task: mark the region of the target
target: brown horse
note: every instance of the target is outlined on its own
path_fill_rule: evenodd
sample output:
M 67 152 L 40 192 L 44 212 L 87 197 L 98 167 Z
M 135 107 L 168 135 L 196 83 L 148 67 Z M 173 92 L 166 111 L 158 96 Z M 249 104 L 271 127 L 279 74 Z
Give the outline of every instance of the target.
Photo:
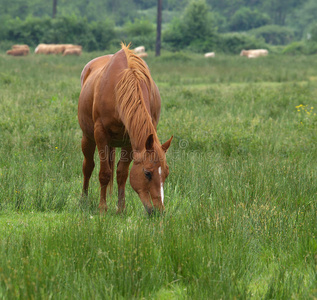
M 171 143 L 172 137 L 161 146 L 156 131 L 160 115 L 161 101 L 159 91 L 150 74 L 148 67 L 145 62 L 131 51 L 128 46 L 122 45 L 122 49 L 113 55 L 109 55 L 98 57 L 89 62 L 84 68 L 81 75 L 81 83 L 82 87 L 78 107 L 78 121 L 83 132 L 82 143 L 82 150 L 84 155 L 83 170 L 84 177 L 83 190 L 83 195 L 87 195 L 89 182 L 94 166 L 94 155 L 96 144 L 99 153 L 100 165 L 99 179 L 100 183 L 100 202 L 99 206 L 100 212 L 107 211 L 106 197 L 107 187 L 111 189 L 113 180 L 115 147 L 121 147 L 121 155 L 117 168 L 118 198 L 118 212 L 122 212 L 125 207 L 125 186 L 129 171 L 129 165 L 133 159 L 133 165 L 130 172 L 130 183 L 132 187 L 138 194 L 147 212 L 151 214 L 153 209 L 164 210 L 164 197 L 163 184 L 169 173 L 165 155 Z

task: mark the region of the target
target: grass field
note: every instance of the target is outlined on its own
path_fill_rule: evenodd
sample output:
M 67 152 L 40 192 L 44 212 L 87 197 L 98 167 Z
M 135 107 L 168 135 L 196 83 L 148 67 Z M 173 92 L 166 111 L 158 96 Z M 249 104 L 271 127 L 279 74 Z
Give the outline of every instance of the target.
M 81 201 L 82 175 L 81 133 L 77 120 L 77 103 L 80 90 L 80 72 L 87 61 L 103 53 L 85 53 L 80 57 L 44 56 L 10 57 L 0 54 L 0 299 L 260 299 L 317 299 L 317 56 L 273 56 L 252 60 L 236 56 L 221 56 L 208 60 L 194 55 L 165 53 L 159 58 L 150 55 L 147 61 L 162 96 L 162 112 L 157 132 L 162 142 L 175 135 L 167 157 L 171 173 L 165 184 L 166 212 L 164 216 L 148 217 L 137 194 L 127 185 L 127 211 L 122 215 L 116 215 L 116 192 L 108 201 L 109 210 L 105 216 L 99 216 L 98 209 L 99 186 L 97 166 L 91 181 L 89 199 Z

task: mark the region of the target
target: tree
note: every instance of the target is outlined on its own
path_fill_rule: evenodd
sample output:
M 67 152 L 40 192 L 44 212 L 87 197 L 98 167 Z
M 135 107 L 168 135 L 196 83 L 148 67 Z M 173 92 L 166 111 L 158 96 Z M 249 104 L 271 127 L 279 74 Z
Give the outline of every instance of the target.
M 52 18 L 55 18 L 57 10 L 57 0 L 53 0 L 53 7 Z
M 317 4 L 316 0 L 308 0 L 307 2 L 294 12 L 294 14 L 288 20 L 287 25 L 294 28 L 299 38 L 303 38 L 301 37 L 307 38 L 307 34 L 311 32 L 311 26 L 316 22 L 317 8 Z
M 185 48 L 198 52 L 207 51 L 214 47 L 215 43 L 216 31 L 210 11 L 210 9 L 204 0 L 191 1 L 188 6 L 187 6 L 181 19 L 175 18 L 164 33 L 164 41 L 171 46 L 172 50 L 179 50 Z
M 204 0 L 197 1 L 193 1 L 186 7 L 183 20 L 183 27 L 186 39 L 190 43 L 195 40 L 204 39 L 209 36 L 213 34 L 214 29 L 213 23 L 210 17 L 209 8 Z
M 157 28 L 156 45 L 156 56 L 160 56 L 161 44 L 161 32 L 162 14 L 162 0 L 158 0 L 157 3 Z
M 284 26 L 288 15 L 306 0 L 266 0 L 263 5 L 266 12 L 270 15 L 273 20 L 273 23 L 279 25 Z
M 229 26 L 232 31 L 244 31 L 259 27 L 266 25 L 270 23 L 270 18 L 265 14 L 261 13 L 256 10 L 250 10 L 252 9 L 246 7 L 242 7 L 242 8 L 236 11 L 232 17 Z

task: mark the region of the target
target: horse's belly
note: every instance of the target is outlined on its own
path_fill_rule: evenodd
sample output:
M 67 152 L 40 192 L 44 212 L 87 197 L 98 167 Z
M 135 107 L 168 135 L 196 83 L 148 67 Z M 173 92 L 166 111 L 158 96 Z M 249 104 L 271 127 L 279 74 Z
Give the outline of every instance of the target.
M 109 136 L 110 138 L 109 142 L 109 146 L 114 147 L 126 147 L 130 145 L 130 140 L 128 135 L 124 128 L 125 127 L 112 126 L 108 131 Z
M 130 140 L 117 140 L 113 139 L 112 141 L 111 139 L 110 146 L 111 147 L 119 147 L 117 148 L 127 147 L 131 145 Z

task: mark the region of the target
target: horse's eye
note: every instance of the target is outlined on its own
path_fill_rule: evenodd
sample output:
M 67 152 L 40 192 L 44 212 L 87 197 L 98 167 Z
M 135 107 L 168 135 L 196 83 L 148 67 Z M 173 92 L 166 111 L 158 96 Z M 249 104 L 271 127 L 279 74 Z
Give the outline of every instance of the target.
M 150 182 L 152 178 L 152 173 L 149 171 L 144 170 L 144 173 L 146 177 Z

